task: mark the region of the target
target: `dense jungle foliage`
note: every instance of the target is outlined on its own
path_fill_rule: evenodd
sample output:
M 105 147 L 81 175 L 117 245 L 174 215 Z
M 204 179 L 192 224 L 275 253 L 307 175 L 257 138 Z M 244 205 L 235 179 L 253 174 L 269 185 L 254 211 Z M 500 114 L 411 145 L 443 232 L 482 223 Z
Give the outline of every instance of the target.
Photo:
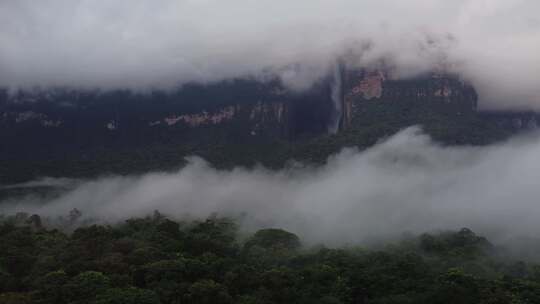
M 0 227 L 0 303 L 18 304 L 27 303 L 128 303 L 199 303 L 203 304 L 248 303 L 377 303 L 465 303 L 483 304 L 540 303 L 540 267 L 502 258 L 497 249 L 484 238 L 465 228 L 454 232 L 443 232 L 410 237 L 377 249 L 355 247 L 329 248 L 322 246 L 304 246 L 295 234 L 279 229 L 262 229 L 249 236 L 239 231 L 237 223 L 229 219 L 213 217 L 201 221 L 177 222 L 156 213 L 145 218 L 133 218 L 116 225 L 87 225 L 74 229 L 68 229 L 80 215 L 75 209 L 69 217 L 62 219 L 59 229 L 47 228 L 38 215 L 2 216 Z

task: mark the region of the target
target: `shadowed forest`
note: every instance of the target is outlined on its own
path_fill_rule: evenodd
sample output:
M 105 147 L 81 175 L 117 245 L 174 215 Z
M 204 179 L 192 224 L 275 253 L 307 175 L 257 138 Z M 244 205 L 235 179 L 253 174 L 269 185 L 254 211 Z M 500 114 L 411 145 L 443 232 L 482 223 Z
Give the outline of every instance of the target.
M 155 303 L 328 303 L 540 303 L 540 266 L 504 258 L 504 250 L 493 245 L 486 239 L 465 228 L 458 231 L 448 231 L 411 236 L 373 248 L 346 246 L 339 248 L 327 248 L 323 245 L 306 247 L 295 234 L 281 229 L 263 229 L 250 234 L 241 231 L 237 223 L 229 218 L 212 217 L 198 221 L 172 221 L 156 211 L 152 216 L 131 219 L 116 225 L 89 225 L 69 230 L 69 224 L 81 214 L 74 209 L 69 216 L 61 220 L 64 229 L 47 229 L 38 215 L 19 214 L 0 218 L 0 303 L 101 303 L 126 303 L 130 304 Z

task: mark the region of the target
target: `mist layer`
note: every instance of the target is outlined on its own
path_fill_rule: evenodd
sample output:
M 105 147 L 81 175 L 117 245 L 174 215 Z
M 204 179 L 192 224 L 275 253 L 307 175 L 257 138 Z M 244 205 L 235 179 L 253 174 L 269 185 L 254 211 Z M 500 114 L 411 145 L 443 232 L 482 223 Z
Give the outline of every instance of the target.
M 336 0 L 260 1 L 232 0 L 177 1 L 123 0 L 114 1 L 66 0 L 7 0 L 0 2 L 0 86 L 15 88 L 49 87 L 96 88 L 110 89 L 123 88 L 139 89 L 176 87 L 187 82 L 210 82 L 236 77 L 253 77 L 280 76 L 292 89 L 303 89 L 330 72 L 337 57 L 354 67 L 366 67 L 383 64 L 392 68 L 397 77 L 406 77 L 437 68 L 457 73 L 475 85 L 480 92 L 481 106 L 485 108 L 540 109 L 540 61 L 538 57 L 540 50 L 540 2 L 533 0 L 408 0 Z
M 73 207 L 81 210 L 85 217 L 111 222 L 123 220 L 133 216 L 144 216 L 156 210 L 175 218 L 200 218 L 215 214 L 242 218 L 246 228 L 279 227 L 298 233 L 309 242 L 342 243 L 354 243 L 374 238 L 397 236 L 405 232 L 418 233 L 434 230 L 468 227 L 479 233 L 503 239 L 514 237 L 535 237 L 540 228 L 539 180 L 540 176 L 540 139 L 536 136 L 516 139 L 503 144 L 485 147 L 442 147 L 433 142 L 416 127 L 411 127 L 364 152 L 348 149 L 332 157 L 323 167 L 296 167 L 279 171 L 271 171 L 263 168 L 226 171 L 216 170 L 199 158 L 192 158 L 186 167 L 175 173 L 155 173 L 134 177 L 110 177 L 89 181 L 77 181 L 71 190 L 57 198 L 45 201 L 31 197 L 2 202 L 0 208 L 1 213 L 29 212 L 52 217 L 67 214 Z M 74 181 L 46 180 L 39 183 L 70 183 Z

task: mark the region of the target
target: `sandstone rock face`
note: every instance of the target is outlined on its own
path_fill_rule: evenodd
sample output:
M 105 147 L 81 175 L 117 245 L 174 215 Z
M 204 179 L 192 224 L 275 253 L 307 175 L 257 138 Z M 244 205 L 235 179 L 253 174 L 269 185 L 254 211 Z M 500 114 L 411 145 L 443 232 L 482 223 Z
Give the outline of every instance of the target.
M 60 127 L 62 124 L 62 120 L 56 120 L 51 118 L 47 115 L 42 113 L 31 111 L 25 111 L 21 112 L 5 112 L 0 116 L 1 118 L 0 120 L 6 122 L 13 122 L 17 124 L 34 123 L 38 123 L 41 127 L 50 128 Z
M 348 70 L 344 67 L 339 67 L 334 74 L 316 84 L 306 92 L 291 92 L 278 82 L 263 83 L 252 80 L 229 81 L 215 84 L 185 86 L 175 92 L 155 92 L 143 95 L 127 91 L 109 92 L 87 92 L 59 91 L 43 92 L 22 92 L 12 96 L 0 91 L 0 140 L 10 149 L 0 149 L 0 157 L 18 158 L 25 153 L 31 156 L 40 148 L 44 154 L 57 149 L 64 151 L 72 147 L 74 154 L 93 149 L 105 150 L 112 146 L 127 149 L 150 146 L 154 144 L 198 147 L 201 140 L 206 145 L 226 145 L 231 142 L 248 145 L 253 143 L 272 144 L 279 141 L 297 142 L 327 136 L 332 125 L 332 131 L 338 126 L 337 133 L 352 128 L 370 127 L 364 118 L 369 115 L 369 105 L 381 106 L 406 105 L 405 108 L 427 106 L 451 113 L 476 112 L 476 94 L 474 89 L 456 77 L 440 74 L 426 75 L 412 79 L 396 79 L 383 70 Z M 536 125 L 529 118 L 513 125 Z M 414 119 L 398 117 L 405 124 L 415 124 Z M 406 116 L 402 108 L 395 115 Z M 353 124 L 361 120 L 365 123 L 359 127 Z M 372 124 L 385 124 L 379 120 Z M 387 116 L 383 119 L 395 119 Z
M 385 79 L 384 74 L 380 71 L 371 72 L 366 74 L 358 83 L 358 85 L 353 87 L 349 93 L 349 95 L 354 96 L 360 96 L 365 99 L 369 100 L 373 98 L 380 98 L 382 95 L 382 90 L 383 92 L 382 86 Z
M 197 128 L 203 126 L 225 126 L 229 124 L 244 124 L 244 131 L 253 136 L 260 134 L 262 132 L 272 133 L 279 137 L 285 136 L 285 131 L 287 130 L 288 116 L 288 105 L 284 102 L 265 102 L 259 101 L 253 104 L 242 105 L 238 104 L 215 109 L 211 112 L 206 110 L 200 112 L 189 114 L 173 114 L 163 118 L 162 120 L 152 121 L 148 122 L 148 126 L 153 127 L 160 126 L 173 127 L 181 125 L 191 128 Z
M 346 128 L 350 126 L 355 117 L 355 112 L 369 102 L 396 103 L 404 103 L 416 106 L 424 104 L 428 104 L 435 108 L 439 108 L 444 111 L 458 112 L 462 113 L 476 111 L 478 97 L 476 92 L 473 87 L 462 81 L 456 76 L 440 74 L 423 75 L 412 79 L 394 79 L 382 70 L 366 70 L 364 71 L 349 71 L 346 75 L 344 100 L 343 101 L 343 113 L 342 128 Z
M 153 92 L 149 94 L 139 94 L 127 91 L 117 91 L 107 92 L 93 91 L 81 92 L 64 90 L 38 91 L 20 91 L 13 95 L 0 88 L 0 139 L 17 142 L 21 137 L 13 134 L 23 135 L 28 138 L 40 132 L 53 137 L 49 142 L 68 142 L 81 141 L 75 145 L 82 146 L 89 142 L 98 143 L 104 140 L 119 142 L 133 139 L 138 142 L 152 141 L 156 138 L 195 138 L 191 133 L 210 128 L 220 129 L 219 134 L 229 134 L 233 138 L 252 137 L 288 138 L 290 107 L 293 102 L 290 92 L 277 82 L 262 83 L 251 80 L 235 80 L 211 85 L 191 85 L 185 86 L 174 92 Z M 42 144 L 47 143 L 47 138 L 41 135 Z
M 155 92 L 140 94 L 128 91 L 79 91 L 58 90 L 19 92 L 14 95 L 0 88 L 0 168 L 11 166 L 11 170 L 0 170 L 0 183 L 13 182 L 12 176 L 17 175 L 16 182 L 58 173 L 50 171 L 50 160 L 65 161 L 65 167 L 80 166 L 80 174 L 92 173 L 95 167 L 94 158 L 104 167 L 112 167 L 123 175 L 125 167 L 116 165 L 127 161 L 129 168 L 155 168 L 159 170 L 177 165 L 188 155 L 199 155 L 210 158 L 217 163 L 231 165 L 241 160 L 244 166 L 249 158 L 255 162 L 265 157 L 272 160 L 289 155 L 307 155 L 309 161 L 321 159 L 343 147 L 351 145 L 366 146 L 407 126 L 421 124 L 431 128 L 441 141 L 450 144 L 483 144 L 515 131 L 538 128 L 540 117 L 539 113 L 495 113 L 477 112 L 477 95 L 474 89 L 457 77 L 439 72 L 410 79 L 397 79 L 385 70 L 348 70 L 343 66 L 338 66 L 333 73 L 305 92 L 290 92 L 278 81 L 234 80 L 206 85 L 186 85 L 173 92 Z M 43 165 L 36 170 L 36 156 L 43 160 Z M 224 151 L 232 151 L 235 157 L 227 159 Z
M 335 86 L 335 81 L 325 79 L 305 94 L 292 93 L 278 83 L 264 84 L 253 81 L 228 82 L 207 86 L 192 86 L 171 95 L 140 96 L 127 93 L 57 92 L 21 93 L 11 100 L 4 96 L 5 108 L 0 107 L 0 123 L 27 125 L 31 123 L 49 129 L 85 130 L 90 133 L 93 128 L 124 134 L 131 129 L 141 130 L 150 129 L 144 133 L 161 132 L 165 129 L 189 131 L 204 127 L 233 128 L 230 132 L 244 136 L 269 136 L 282 139 L 296 138 L 306 133 L 312 136 L 328 132 L 328 126 L 338 121 L 338 131 L 350 126 L 355 117 L 355 113 L 367 103 L 424 103 L 439 107 L 441 103 L 450 105 L 453 111 L 475 111 L 477 97 L 474 89 L 457 78 L 439 73 L 411 79 L 396 79 L 384 70 L 349 70 L 340 66 L 340 97 L 342 101 L 337 110 L 331 86 Z M 49 102 L 51 106 L 46 108 L 40 104 Z M 133 104 L 138 105 L 132 109 Z
M 164 118 L 163 120 L 168 126 L 172 126 L 180 122 L 184 123 L 190 127 L 197 127 L 203 125 L 208 125 L 210 124 L 215 125 L 232 120 L 237 112 L 237 107 L 232 106 L 228 106 L 214 113 L 210 113 L 204 110 L 200 113 L 179 115 L 172 115 Z

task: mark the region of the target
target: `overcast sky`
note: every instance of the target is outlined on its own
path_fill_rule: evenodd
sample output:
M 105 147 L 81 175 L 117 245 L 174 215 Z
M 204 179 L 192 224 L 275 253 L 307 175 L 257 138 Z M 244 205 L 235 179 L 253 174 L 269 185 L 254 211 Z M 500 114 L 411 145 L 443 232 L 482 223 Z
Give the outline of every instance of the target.
M 303 88 L 328 71 L 338 56 L 346 56 L 352 65 L 367 66 L 383 58 L 398 69 L 400 75 L 405 76 L 432 69 L 442 61 L 474 84 L 480 92 L 482 107 L 532 107 L 540 110 L 540 0 L 245 0 L 0 0 L 0 85 L 13 87 L 28 86 L 56 86 L 116 88 L 170 87 L 189 81 L 213 81 L 233 77 L 273 74 L 281 75 L 293 88 Z

